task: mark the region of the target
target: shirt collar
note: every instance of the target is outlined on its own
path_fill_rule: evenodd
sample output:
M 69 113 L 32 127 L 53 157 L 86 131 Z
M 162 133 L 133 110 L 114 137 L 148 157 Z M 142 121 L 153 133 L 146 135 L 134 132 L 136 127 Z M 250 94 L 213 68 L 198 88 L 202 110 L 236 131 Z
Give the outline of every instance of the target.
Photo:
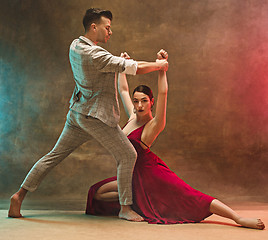
M 96 44 L 89 39 L 83 36 L 80 36 L 79 39 L 83 41 L 92 46 L 96 46 Z

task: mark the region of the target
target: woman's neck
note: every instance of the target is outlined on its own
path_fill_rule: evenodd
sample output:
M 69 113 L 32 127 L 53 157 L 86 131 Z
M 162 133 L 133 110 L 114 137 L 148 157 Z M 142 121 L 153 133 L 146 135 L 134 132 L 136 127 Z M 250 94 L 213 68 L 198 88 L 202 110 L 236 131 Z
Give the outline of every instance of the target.
M 150 114 L 145 115 L 141 117 L 141 116 L 136 115 L 136 123 L 139 125 L 143 125 L 150 121 L 152 118 L 153 120 L 153 117 L 151 113 L 148 113 Z

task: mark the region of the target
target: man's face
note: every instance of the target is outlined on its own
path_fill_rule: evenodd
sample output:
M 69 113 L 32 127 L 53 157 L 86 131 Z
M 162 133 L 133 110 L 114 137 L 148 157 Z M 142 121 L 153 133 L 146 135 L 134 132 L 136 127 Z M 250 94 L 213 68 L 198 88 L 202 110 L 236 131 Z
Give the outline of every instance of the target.
M 111 27 L 111 23 L 110 19 L 107 18 L 102 16 L 99 24 L 96 24 L 97 38 L 97 42 L 99 42 L 106 43 L 109 39 L 112 34 Z

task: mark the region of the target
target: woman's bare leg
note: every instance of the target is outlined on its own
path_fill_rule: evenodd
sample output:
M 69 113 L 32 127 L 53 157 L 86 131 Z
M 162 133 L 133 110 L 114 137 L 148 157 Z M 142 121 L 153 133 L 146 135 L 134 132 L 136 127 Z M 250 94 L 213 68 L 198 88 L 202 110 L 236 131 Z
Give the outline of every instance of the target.
M 8 217 L 18 218 L 22 217 L 21 213 L 20 212 L 21 206 L 24 199 L 28 191 L 26 189 L 22 188 L 20 188 L 18 192 L 17 192 L 11 197 L 10 202 L 10 206 L 8 214 Z
M 118 191 L 117 181 L 111 181 L 113 182 L 109 182 L 103 185 L 99 188 L 94 196 L 94 199 L 104 201 L 110 202 L 111 201 L 117 201 L 119 200 L 119 196 Z
M 216 214 L 220 216 L 234 220 L 236 223 L 244 227 L 259 229 L 264 229 L 265 227 L 264 223 L 259 219 L 249 218 L 245 218 L 241 217 L 234 211 L 229 207 L 223 203 L 216 199 L 214 199 L 211 203 L 210 208 L 210 212 L 214 214 Z
M 109 182 L 103 185 L 99 188 L 94 196 L 94 199 L 108 202 L 113 201 L 118 201 L 119 199 L 118 188 L 117 181 L 111 181 L 113 182 Z M 137 213 L 133 211 L 129 205 L 121 205 L 121 209 L 119 214 L 119 218 L 128 220 L 131 219 L 133 220 L 131 221 L 135 221 L 139 222 L 145 220 L 139 215 L 137 215 Z

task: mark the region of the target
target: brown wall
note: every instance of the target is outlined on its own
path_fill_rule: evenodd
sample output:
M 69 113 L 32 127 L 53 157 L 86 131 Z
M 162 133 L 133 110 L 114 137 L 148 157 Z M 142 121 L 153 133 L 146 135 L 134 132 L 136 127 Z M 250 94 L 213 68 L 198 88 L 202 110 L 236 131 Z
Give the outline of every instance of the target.
M 68 108 L 68 101 L 72 93 L 74 84 L 68 58 L 68 49 L 72 40 L 83 34 L 81 19 L 86 9 L 90 7 L 99 7 L 111 10 L 115 16 L 112 25 L 113 35 L 105 48 L 117 56 L 123 51 L 127 51 L 136 60 L 154 60 L 156 52 L 162 47 L 169 52 L 170 67 L 168 72 L 169 90 L 167 117 L 167 126 L 152 148 L 176 173 L 193 186 L 216 197 L 224 199 L 247 199 L 259 201 L 268 201 L 268 79 L 268 2 L 261 0 L 164 0 L 160 1 L 142 0 L 114 1 L 55 0 L 1 1 L 0 16 L 0 151 L 0 197 L 7 197 L 17 189 L 33 164 L 53 147 L 62 129 Z M 102 147 L 93 140 L 81 147 L 53 170 L 43 182 L 36 194 L 29 195 L 30 198 L 50 197 L 73 198 L 84 199 L 90 185 L 97 181 L 115 174 L 115 163 Z M 129 77 L 130 90 L 140 83 L 145 83 L 151 86 L 156 94 L 157 73 L 152 73 L 145 76 Z M 122 109 L 121 126 L 127 120 Z

